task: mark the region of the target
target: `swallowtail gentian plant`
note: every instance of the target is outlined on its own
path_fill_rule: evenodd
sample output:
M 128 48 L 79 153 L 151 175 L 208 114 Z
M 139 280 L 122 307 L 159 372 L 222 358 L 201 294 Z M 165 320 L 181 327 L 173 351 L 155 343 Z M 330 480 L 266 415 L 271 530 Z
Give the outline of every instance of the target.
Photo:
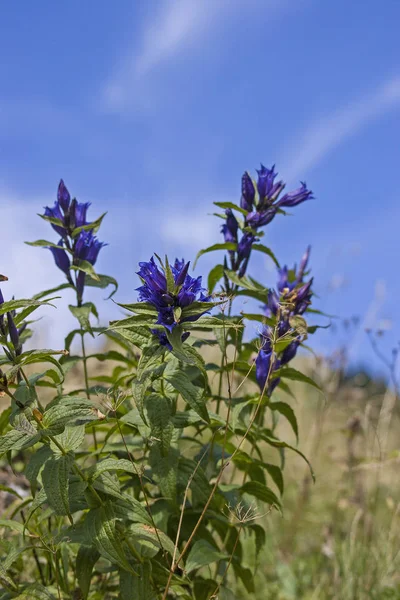
M 103 217 L 89 221 L 89 204 L 72 199 L 63 181 L 59 185 L 55 204 L 41 215 L 58 235 L 54 241 L 40 240 L 31 244 L 49 249 L 65 280 L 56 288 L 39 293 L 32 299 L 6 300 L 7 278 L 0 276 L 0 341 L 4 352 L 0 359 L 0 388 L 3 410 L 0 419 L 0 455 L 14 469 L 8 487 L 8 499 L 0 523 L 2 529 L 0 576 L 3 588 L 0 598 L 146 600 L 227 598 L 234 581 L 239 579 L 250 593 L 254 592 L 253 576 L 257 565 L 248 563 L 242 545 L 247 537 L 258 553 L 266 537 L 260 514 L 281 508 L 284 488 L 284 461 L 288 451 L 303 455 L 297 446 L 298 426 L 291 398 L 290 381 L 314 382 L 293 367 L 293 359 L 315 326 L 309 327 L 306 320 L 313 297 L 313 281 L 308 272 L 309 248 L 296 270 L 280 266 L 271 249 L 260 243 L 264 228 L 285 211 L 313 197 L 305 185 L 283 196 L 284 183 L 276 180 L 275 170 L 261 166 L 256 181 L 243 174 L 240 203 L 216 203 L 223 210 L 222 241 L 198 253 L 223 251 L 225 259 L 211 270 L 207 281 L 190 273 L 190 261 L 155 257 L 138 265 L 138 286 L 130 304 L 119 304 L 124 317 L 104 327 L 92 323 L 99 313 L 94 303 L 84 300 L 87 286 L 118 289 L 114 278 L 96 273 L 97 258 L 105 244 L 96 238 Z M 74 291 L 77 303 L 68 307 L 78 322 L 61 349 L 27 350 L 25 344 L 31 334 L 31 315 L 44 305 L 61 303 L 57 294 L 68 288 Z M 261 252 L 278 266 L 278 285 L 273 289 L 249 274 L 251 253 Z M 256 307 L 253 313 L 235 315 L 236 296 L 247 296 Z M 288 421 L 294 433 L 289 440 L 279 438 L 279 420 Z M 89 355 L 84 343 L 87 336 L 98 337 L 99 350 Z M 16 487 L 13 476 L 24 483 Z

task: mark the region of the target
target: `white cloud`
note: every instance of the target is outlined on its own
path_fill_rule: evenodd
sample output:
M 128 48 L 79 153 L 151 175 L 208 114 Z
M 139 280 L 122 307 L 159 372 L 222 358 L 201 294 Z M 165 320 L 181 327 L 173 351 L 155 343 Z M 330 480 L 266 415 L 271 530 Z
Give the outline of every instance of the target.
M 395 76 L 385 82 L 373 92 L 354 102 L 339 109 L 332 114 L 314 121 L 306 130 L 294 153 L 284 161 L 288 166 L 286 171 L 288 179 L 296 179 L 315 166 L 346 139 L 356 134 L 369 123 L 388 111 L 400 106 L 400 76 Z
M 171 215 L 166 215 L 161 226 L 161 239 L 167 244 L 179 249 L 186 249 L 192 252 L 208 246 L 214 243 L 218 235 L 218 231 L 216 226 L 215 217 L 208 216 L 203 213 L 186 213 L 180 214 L 176 213 Z
M 102 92 L 102 106 L 107 112 L 118 112 L 141 102 L 148 107 L 148 95 L 144 89 L 143 83 L 144 77 L 180 53 L 196 44 L 217 28 L 226 27 L 230 19 L 245 14 L 250 16 L 253 9 L 268 11 L 269 20 L 286 8 L 291 0 L 162 0 L 160 10 L 155 15 L 151 14 L 144 28 L 139 48 L 132 46 L 106 82 Z M 142 99 L 145 94 L 146 100 Z

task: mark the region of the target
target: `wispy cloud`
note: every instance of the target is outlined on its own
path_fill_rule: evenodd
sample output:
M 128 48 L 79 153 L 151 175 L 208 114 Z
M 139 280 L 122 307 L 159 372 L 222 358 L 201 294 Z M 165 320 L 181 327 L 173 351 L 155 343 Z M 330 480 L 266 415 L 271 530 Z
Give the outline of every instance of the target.
M 250 15 L 253 8 L 264 11 L 268 9 L 268 17 L 272 18 L 287 8 L 291 0 L 162 0 L 160 9 L 144 26 L 139 47 L 133 45 L 106 82 L 102 92 L 102 104 L 105 111 L 118 112 L 132 105 L 133 101 L 139 102 L 143 92 L 143 79 L 185 50 L 195 46 L 218 28 L 227 27 L 229 20 L 243 14 Z
M 320 118 L 309 125 L 294 152 L 284 161 L 287 165 L 286 171 L 288 179 L 296 179 L 314 167 L 320 162 L 332 151 L 349 137 L 355 135 L 372 121 L 389 111 L 400 106 L 400 76 L 395 76 L 381 84 L 374 92 L 367 95 L 325 117 Z

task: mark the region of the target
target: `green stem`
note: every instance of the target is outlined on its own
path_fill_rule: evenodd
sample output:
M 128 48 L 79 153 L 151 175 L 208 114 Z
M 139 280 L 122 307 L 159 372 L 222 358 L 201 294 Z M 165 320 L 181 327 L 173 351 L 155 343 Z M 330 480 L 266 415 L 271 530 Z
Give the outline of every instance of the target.
M 82 356 L 84 373 L 85 385 L 86 396 L 90 401 L 89 381 L 87 363 L 87 357 L 86 353 L 84 337 L 85 333 L 81 326 L 81 340 Z M 95 452 L 98 448 L 96 433 L 94 426 L 92 430 Z

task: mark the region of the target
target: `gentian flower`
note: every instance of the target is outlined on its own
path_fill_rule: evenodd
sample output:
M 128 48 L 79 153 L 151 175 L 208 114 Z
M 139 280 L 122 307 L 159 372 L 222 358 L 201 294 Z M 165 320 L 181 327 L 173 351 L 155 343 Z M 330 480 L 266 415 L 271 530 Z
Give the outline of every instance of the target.
M 271 222 L 282 207 L 291 207 L 313 198 L 312 193 L 303 182 L 300 188 L 286 194 L 279 200 L 279 196 L 286 186 L 282 180 L 276 181 L 277 175 L 274 164 L 270 169 L 261 164 L 261 168 L 257 172 L 258 176 L 256 188 L 249 174 L 245 172 L 242 179 L 240 206 L 246 212 L 243 226 L 240 226 L 243 232 L 243 238 L 239 241 L 239 223 L 230 209 L 226 210 L 226 221 L 221 229 L 224 236 L 225 242 L 231 242 L 238 243 L 248 256 L 244 259 L 237 256 L 234 251 L 230 250 L 231 268 L 241 277 L 245 274 L 247 267 L 252 245 L 256 238 L 258 229 L 267 225 Z M 251 228 L 253 237 L 247 235 Z
M 69 192 L 64 183 L 62 179 L 61 179 L 58 187 L 57 196 L 57 200 L 58 204 L 62 209 L 64 213 L 67 213 L 70 204 L 70 200 L 71 200 Z
M 0 333 L 3 335 L 5 335 L 4 318 L 4 314 L 0 315 Z M 0 307 L 4 302 L 4 298 L 1 289 L 0 290 Z
M 74 264 L 79 266 L 79 261 L 87 261 L 93 266 L 96 262 L 101 248 L 107 244 L 101 242 L 95 237 L 91 231 L 81 231 L 76 242 L 74 249 Z M 86 273 L 79 270 L 76 281 L 76 286 L 78 298 L 82 298 L 85 280 L 86 278 Z
M 58 244 L 58 248 L 52 247 L 47 247 L 52 253 L 57 267 L 65 273 L 69 282 L 72 284 L 72 280 L 70 272 L 71 263 L 67 253 L 63 248 L 63 240 L 61 239 Z
M 140 270 L 137 273 L 141 278 L 143 285 L 137 289 L 140 302 L 147 302 L 155 307 L 158 313 L 158 319 L 156 323 L 164 326 L 170 333 L 179 322 L 196 321 L 200 316 L 209 311 L 205 310 L 197 315 L 189 317 L 181 317 L 181 311 L 188 306 L 197 300 L 206 302 L 210 299 L 203 294 L 204 290 L 202 287 L 202 277 L 194 278 L 188 275 L 188 269 L 190 264 L 183 261 L 176 260 L 174 264 L 169 266 L 173 277 L 173 289 L 167 282 L 167 278 L 164 271 L 157 266 L 153 257 L 147 262 L 143 262 L 139 263 Z
M 308 190 L 305 182 L 301 182 L 301 187 L 297 189 L 292 192 L 285 194 L 276 204 L 277 207 L 292 207 L 297 205 L 309 199 L 313 199 L 312 192 Z
M 222 226 L 221 230 L 224 236 L 225 242 L 230 242 L 237 243 L 238 239 L 237 235 L 239 226 L 238 222 L 231 209 L 226 209 L 225 214 L 226 212 L 226 223 Z
M 11 312 L 7 312 L 7 320 L 8 330 L 10 337 L 11 341 L 13 345 L 17 355 L 21 353 L 22 348 L 19 339 L 19 334 L 12 315 Z
M 269 290 L 266 304 L 264 308 L 267 318 L 275 317 L 276 321 L 275 328 L 269 325 L 264 327 L 261 332 L 261 348 L 256 359 L 256 378 L 261 391 L 263 391 L 267 380 L 268 374 L 272 375 L 272 373 L 290 362 L 295 356 L 303 338 L 298 334 L 291 323 L 291 318 L 303 314 L 311 302 L 312 292 L 311 290 L 313 279 L 305 283 L 304 277 L 310 254 L 310 247 L 308 247 L 300 262 L 299 269 L 295 267 L 291 270 L 286 266 L 278 270 L 279 277 L 276 290 Z M 274 354 L 272 339 L 275 332 L 280 340 L 288 339 L 289 343 L 282 351 Z M 266 393 L 270 395 L 279 382 L 279 377 L 274 377 L 269 383 Z
M 92 228 L 89 227 L 93 224 L 87 221 L 87 213 L 90 203 L 80 203 L 75 198 L 71 200 L 70 194 L 62 178 L 57 189 L 57 199 L 53 208 L 46 207 L 44 215 L 60 220 L 60 225 L 52 224 L 52 226 L 61 237 L 57 247 L 49 246 L 57 266 L 66 276 L 69 283 L 74 285 L 71 275 L 71 264 L 79 267 L 80 261 L 86 261 L 94 266 L 100 250 L 105 244 L 97 240 L 93 233 L 94 223 Z M 76 276 L 76 289 L 79 301 L 81 301 L 86 277 L 86 273 L 80 270 Z M 78 235 L 75 229 L 85 227 Z
M 253 208 L 255 197 L 255 190 L 253 182 L 246 171 L 242 177 L 242 193 L 240 205 L 244 210 L 251 212 Z

